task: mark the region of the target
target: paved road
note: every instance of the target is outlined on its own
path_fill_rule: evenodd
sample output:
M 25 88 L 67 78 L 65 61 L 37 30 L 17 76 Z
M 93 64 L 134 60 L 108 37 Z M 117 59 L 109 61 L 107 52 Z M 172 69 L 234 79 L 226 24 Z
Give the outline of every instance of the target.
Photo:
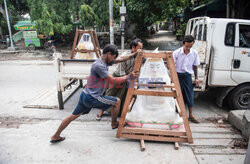
M 45 60 L 47 58 L 42 58 L 43 60 L 31 60 L 27 61 L 5 60 L 0 61 L 0 142 L 0 163 L 67 163 L 71 162 L 80 163 L 162 163 L 243 163 L 245 151 L 241 136 L 234 128 L 225 121 L 228 111 L 226 107 L 222 108 L 218 108 L 215 104 L 215 97 L 216 91 L 211 91 L 203 93 L 195 100 L 194 113 L 203 122 L 199 125 L 191 124 L 191 129 L 193 133 L 194 141 L 194 145 L 182 144 L 180 150 L 175 151 L 172 143 L 146 142 L 146 152 L 141 152 L 139 148 L 139 142 L 131 140 L 121 139 L 115 138 L 116 130 L 111 130 L 110 125 L 110 117 L 105 115 L 100 122 L 95 121 L 95 116 L 98 111 L 93 109 L 88 115 L 82 116 L 66 129 L 62 134 L 68 138 L 63 142 L 54 146 L 49 144 L 49 139 L 60 123 L 62 119 L 71 113 L 78 100 L 81 90 L 79 90 L 66 102 L 64 110 L 48 109 L 22 108 L 26 103 L 38 94 L 49 88 L 55 87 L 55 70 L 52 61 Z M 225 122 L 221 124 L 216 123 L 220 118 Z

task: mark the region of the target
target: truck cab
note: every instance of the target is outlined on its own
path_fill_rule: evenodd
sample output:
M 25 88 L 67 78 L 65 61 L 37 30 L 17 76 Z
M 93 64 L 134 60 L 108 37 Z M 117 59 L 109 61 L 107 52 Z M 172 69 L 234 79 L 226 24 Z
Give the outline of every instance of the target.
M 194 35 L 195 41 L 193 48 L 197 50 L 199 55 L 201 64 L 199 68 L 199 78 L 201 86 L 197 91 L 204 91 L 210 88 L 217 88 L 219 92 L 217 96 L 217 104 L 222 107 L 223 101 L 227 100 L 227 102 L 232 109 L 250 109 L 250 38 L 250 20 L 234 19 L 227 19 L 203 17 L 199 17 L 188 20 L 185 35 Z

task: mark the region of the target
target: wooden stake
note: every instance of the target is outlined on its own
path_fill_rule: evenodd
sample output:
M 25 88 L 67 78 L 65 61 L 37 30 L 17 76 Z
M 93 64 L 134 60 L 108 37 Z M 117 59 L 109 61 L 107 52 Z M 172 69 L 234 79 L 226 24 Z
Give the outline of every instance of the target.
M 141 151 L 145 151 L 145 145 L 144 140 L 141 139 L 140 141 Z
M 179 143 L 177 142 L 176 141 L 174 146 L 176 151 L 177 150 L 179 149 Z

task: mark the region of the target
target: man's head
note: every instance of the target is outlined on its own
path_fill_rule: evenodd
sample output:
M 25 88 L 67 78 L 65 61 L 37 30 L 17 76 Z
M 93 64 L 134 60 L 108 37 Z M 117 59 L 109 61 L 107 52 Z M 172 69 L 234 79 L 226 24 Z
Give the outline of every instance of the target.
M 103 50 L 103 55 L 105 58 L 105 60 L 106 64 L 111 65 L 115 62 L 114 61 L 118 56 L 118 51 L 116 46 L 114 45 L 109 44 L 105 46 Z
M 142 43 L 141 39 L 137 38 L 135 39 L 133 39 L 130 45 L 131 51 L 133 53 L 137 51 L 138 49 L 142 49 L 143 47 L 143 41 Z
M 183 46 L 184 44 L 183 48 L 184 46 L 184 51 L 189 52 L 190 52 L 190 50 L 192 47 L 194 43 L 194 39 L 192 35 L 186 35 L 183 40 Z

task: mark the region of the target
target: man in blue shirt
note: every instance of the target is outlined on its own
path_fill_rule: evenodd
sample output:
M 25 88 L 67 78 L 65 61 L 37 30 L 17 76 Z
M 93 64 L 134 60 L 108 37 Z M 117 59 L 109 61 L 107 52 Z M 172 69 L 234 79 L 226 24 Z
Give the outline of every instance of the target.
M 112 85 L 115 83 L 121 83 L 127 80 L 138 76 L 138 71 L 134 71 L 127 75 L 120 77 L 114 77 L 108 74 L 108 67 L 115 63 L 123 62 L 131 58 L 137 54 L 135 53 L 128 56 L 122 56 L 118 57 L 118 51 L 116 45 L 107 45 L 103 50 L 102 56 L 93 63 L 91 67 L 90 75 L 87 80 L 87 86 L 83 91 L 80 96 L 79 101 L 73 113 L 64 119 L 56 132 L 51 138 L 51 143 L 61 142 L 66 138 L 60 136 L 61 132 L 69 125 L 69 123 L 77 118 L 82 114 L 88 114 L 92 108 L 98 108 L 104 110 L 106 110 L 112 106 L 113 106 L 111 111 L 112 119 L 111 127 L 113 129 L 117 128 L 119 123 L 117 120 L 118 115 L 120 106 L 120 99 L 116 97 L 108 96 L 103 96 L 103 92 L 108 85 Z

